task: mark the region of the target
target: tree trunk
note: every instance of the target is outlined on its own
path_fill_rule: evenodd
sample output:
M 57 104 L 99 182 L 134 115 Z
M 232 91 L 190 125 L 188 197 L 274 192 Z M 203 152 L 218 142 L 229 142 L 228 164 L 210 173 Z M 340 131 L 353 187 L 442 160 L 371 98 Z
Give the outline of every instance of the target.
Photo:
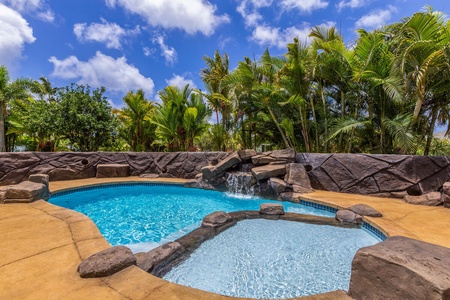
M 328 119 L 326 107 L 326 102 L 324 92 L 324 88 L 322 84 L 319 84 L 321 92 L 322 103 L 323 107 L 323 111 L 324 117 L 323 115 L 324 121 L 324 132 L 326 141 L 325 142 L 325 147 L 324 152 L 327 153 L 328 153 Z
M 432 117 L 429 131 L 427 136 L 426 145 L 424 151 L 424 155 L 427 156 L 429 155 L 430 147 L 431 149 L 431 144 L 433 137 L 434 130 L 438 112 L 439 111 L 435 110 L 431 113 L 433 114 Z
M 6 152 L 5 133 L 5 118 L 4 114 L 5 106 L 5 102 L 0 102 L 0 152 Z
M 284 143 L 286 148 L 291 148 L 291 147 L 284 133 L 276 119 L 276 118 L 273 112 L 269 106 L 268 105 L 268 110 L 270 115 L 282 137 Z

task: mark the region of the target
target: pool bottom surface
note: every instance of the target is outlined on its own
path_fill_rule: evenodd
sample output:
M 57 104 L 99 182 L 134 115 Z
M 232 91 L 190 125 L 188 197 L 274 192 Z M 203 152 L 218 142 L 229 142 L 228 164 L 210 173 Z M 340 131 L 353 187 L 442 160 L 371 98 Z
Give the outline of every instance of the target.
M 375 244 L 381 240 L 361 229 L 353 229 L 278 220 L 274 221 L 261 219 L 243 221 L 201 245 L 187 260 L 164 276 L 165 280 L 188 286 L 228 296 L 255 298 L 269 298 L 276 299 L 297 297 L 322 293 L 339 289 L 347 290 L 349 285 L 352 258 L 359 248 Z

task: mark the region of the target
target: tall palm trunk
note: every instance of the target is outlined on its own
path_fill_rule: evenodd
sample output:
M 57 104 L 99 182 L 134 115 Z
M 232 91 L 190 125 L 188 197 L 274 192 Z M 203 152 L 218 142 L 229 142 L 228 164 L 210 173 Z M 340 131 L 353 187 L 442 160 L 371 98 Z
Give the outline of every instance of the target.
M 5 133 L 5 113 L 4 115 L 5 109 L 5 102 L 1 101 L 0 104 L 0 152 L 6 152 Z
M 430 151 L 432 139 L 433 139 L 433 135 L 436 121 L 438 113 L 438 111 L 436 108 L 432 113 L 432 117 L 429 131 L 427 135 L 426 145 L 424 151 L 424 155 L 427 156 L 428 156 Z
M 314 101 L 312 96 L 310 96 L 310 102 L 313 118 L 314 124 L 315 124 L 314 128 L 315 132 L 315 143 L 314 148 L 315 152 L 319 152 L 319 137 L 317 125 L 317 119 L 315 109 Z
M 288 141 L 281 127 L 277 121 L 275 116 L 270 106 L 268 106 L 268 110 L 271 117 L 277 128 L 281 135 L 286 148 L 291 148 L 291 146 Z
M 328 124 L 327 109 L 323 85 L 319 83 L 320 92 L 321 96 L 323 109 L 324 127 L 324 132 L 326 139 L 324 152 L 327 153 L 328 153 Z

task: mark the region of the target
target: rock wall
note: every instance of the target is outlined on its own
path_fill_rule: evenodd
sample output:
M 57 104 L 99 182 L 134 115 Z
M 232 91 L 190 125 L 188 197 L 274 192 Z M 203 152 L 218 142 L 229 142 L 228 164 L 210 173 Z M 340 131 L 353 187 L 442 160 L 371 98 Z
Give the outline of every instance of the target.
M 15 184 L 27 180 L 30 174 L 48 174 L 51 181 L 91 178 L 96 176 L 96 166 L 100 164 L 129 164 L 130 176 L 137 176 L 145 174 L 156 174 L 161 177 L 192 178 L 199 173 L 201 168 L 209 164 L 215 164 L 230 154 L 222 152 L 197 152 L 163 153 L 103 152 L 82 153 L 76 152 L 59 152 L 55 153 L 35 152 L 19 152 L 17 153 L 0 153 L 0 185 L 4 185 Z
M 297 153 L 296 161 L 304 165 L 311 180 L 312 187 L 319 190 L 324 190 L 377 196 L 402 198 L 406 195 L 420 195 L 435 191 L 440 191 L 444 183 L 450 180 L 450 156 L 444 156 L 438 157 L 428 156 L 388 155 L 356 154 L 321 154 Z
M 388 155 L 350 154 L 328 154 L 296 153 L 296 162 L 303 164 L 308 172 L 313 188 L 332 191 L 402 198 L 407 194 L 418 195 L 440 190 L 445 182 L 450 181 L 450 157 L 435 157 Z M 24 153 L 0 153 L 0 185 L 15 184 L 28 179 L 30 174 L 48 174 L 51 181 L 88 178 L 96 176 L 96 165 L 101 164 L 128 164 L 130 168 L 130 175 L 135 176 L 146 174 L 156 174 L 162 177 L 194 178 L 204 166 L 216 164 L 231 154 L 220 152 L 153 153 L 111 152 L 102 152 L 88 153 L 66 152 L 51 153 L 37 152 L 26 152 Z

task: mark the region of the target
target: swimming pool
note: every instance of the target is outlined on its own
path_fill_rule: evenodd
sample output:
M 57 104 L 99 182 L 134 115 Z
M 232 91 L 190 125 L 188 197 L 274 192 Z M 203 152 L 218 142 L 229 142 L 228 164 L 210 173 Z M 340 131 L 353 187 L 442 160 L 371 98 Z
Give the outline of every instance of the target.
M 57 193 L 50 198 L 49 202 L 64 207 L 83 213 L 94 221 L 102 234 L 111 245 L 126 245 L 135 252 L 148 251 L 153 248 L 168 241 L 172 241 L 186 234 L 199 226 L 203 217 L 215 211 L 224 211 L 228 212 L 244 210 L 258 210 L 261 203 L 279 203 L 283 204 L 285 211 L 333 217 L 334 213 L 290 202 L 282 202 L 254 197 L 240 196 L 207 190 L 186 188 L 178 185 L 139 183 L 137 184 L 118 184 L 94 187 L 66 192 Z
M 291 221 L 258 219 L 242 221 L 213 238 L 205 242 L 182 263 L 162 277 L 166 280 L 180 284 L 224 295 L 238 297 L 274 299 L 290 298 L 323 293 L 339 289 L 347 290 L 349 286 L 352 259 L 359 248 L 372 245 L 381 240 L 365 231 L 357 228 L 344 228 L 325 225 L 317 225 Z

